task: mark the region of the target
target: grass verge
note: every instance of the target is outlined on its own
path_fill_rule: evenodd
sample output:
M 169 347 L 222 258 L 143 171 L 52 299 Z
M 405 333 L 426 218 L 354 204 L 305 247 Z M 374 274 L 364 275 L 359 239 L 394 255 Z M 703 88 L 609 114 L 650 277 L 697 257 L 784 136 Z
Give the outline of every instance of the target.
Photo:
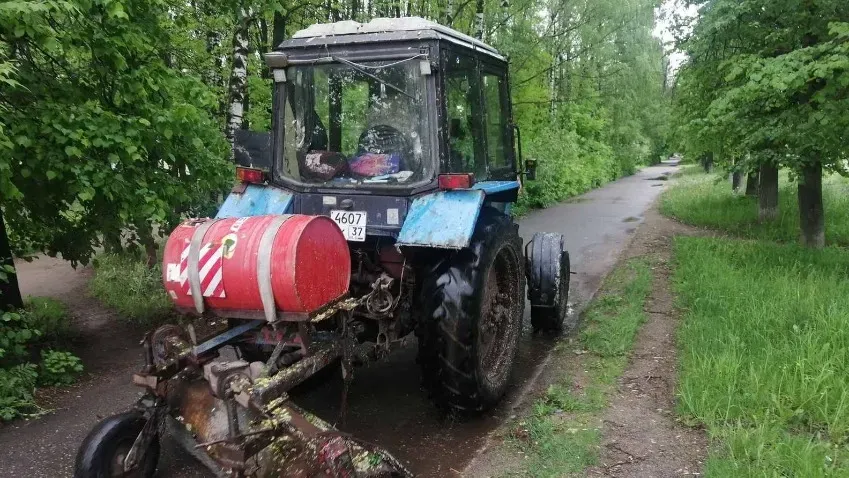
M 704 471 L 707 476 L 725 477 L 798 476 L 849 476 L 849 322 L 849 251 L 834 247 L 816 252 L 793 245 L 711 238 L 678 237 L 674 244 L 675 261 L 674 286 L 685 313 L 678 339 L 682 363 L 679 386 L 679 412 L 687 419 L 705 425 L 715 442 Z
M 94 274 L 90 286 L 92 294 L 103 303 L 117 312 L 124 319 L 143 324 L 152 324 L 163 320 L 172 314 L 172 305 L 162 285 L 161 267 L 159 265 L 149 268 L 141 258 L 131 254 L 103 254 L 96 257 L 93 262 Z
M 779 215 L 776 220 L 759 224 L 757 199 L 733 193 L 726 177 L 701 172 L 697 167 L 687 167 L 674 185 L 663 194 L 660 204 L 660 212 L 688 224 L 721 230 L 741 237 L 756 238 L 781 242 L 796 242 L 799 236 L 798 196 L 795 182 L 790 182 L 786 174 L 781 174 L 779 198 Z M 824 206 L 826 217 L 826 241 L 830 244 L 849 246 L 849 180 L 834 174 L 823 179 Z
M 534 403 L 530 416 L 520 422 L 511 434 L 510 442 L 526 456 L 519 471 L 509 476 L 546 477 L 560 477 L 579 473 L 598 461 L 598 448 L 601 440 L 600 419 L 601 413 L 607 406 L 616 378 L 623 373 L 637 330 L 645 319 L 644 305 L 652 287 L 652 274 L 648 261 L 638 258 L 621 265 L 608 276 L 600 293 L 584 313 L 583 324 L 576 343 L 561 342 L 553 352 L 571 363 L 577 353 L 581 363 L 574 371 L 574 376 L 565 376 L 549 387 L 545 394 Z

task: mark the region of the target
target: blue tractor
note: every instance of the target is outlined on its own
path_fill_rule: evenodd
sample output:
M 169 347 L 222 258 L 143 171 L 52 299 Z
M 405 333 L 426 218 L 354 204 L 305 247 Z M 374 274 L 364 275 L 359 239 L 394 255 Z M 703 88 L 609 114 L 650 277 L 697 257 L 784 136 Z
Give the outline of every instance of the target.
M 299 456 L 308 456 L 317 476 L 394 476 L 408 473 L 388 453 L 331 433 L 332 427 L 288 402 L 287 391 L 327 365 L 342 363 L 343 376 L 350 378 L 352 365 L 379 359 L 416 338 L 423 384 L 438 406 L 468 414 L 492 408 L 506 392 L 522 332 L 527 299 L 533 330 L 558 333 L 566 327 L 570 267 L 562 235 L 539 233 L 524 246 L 510 212 L 524 179 L 534 179 L 535 163 L 522 160 L 518 130 L 512 121 L 507 61 L 494 48 L 463 34 L 418 17 L 314 25 L 297 33 L 265 57 L 274 83 L 269 163 L 239 165 L 239 182 L 218 212 L 217 219 L 296 215 L 329 217 L 339 226 L 350 251 L 350 284 L 346 298 L 303 318 L 292 314 L 267 316 L 218 314 L 230 324 L 224 332 L 202 343 L 182 327 L 166 326 L 149 334 L 145 341 L 147 365 L 133 380 L 149 390 L 133 411 L 104 420 L 90 433 L 77 458 L 77 477 L 100 476 L 116 468 L 143 476 L 153 472 L 162 422 L 176 419 L 193 433 L 185 441 L 195 454 L 206 450 L 205 462 L 234 476 L 285 475 Z M 185 411 L 199 400 L 193 382 L 201 382 L 224 419 L 207 410 L 197 418 Z M 297 438 L 302 454 L 267 457 L 281 435 Z M 237 360 L 214 362 L 225 345 L 238 351 Z M 199 437 L 197 430 L 216 428 L 220 431 Z

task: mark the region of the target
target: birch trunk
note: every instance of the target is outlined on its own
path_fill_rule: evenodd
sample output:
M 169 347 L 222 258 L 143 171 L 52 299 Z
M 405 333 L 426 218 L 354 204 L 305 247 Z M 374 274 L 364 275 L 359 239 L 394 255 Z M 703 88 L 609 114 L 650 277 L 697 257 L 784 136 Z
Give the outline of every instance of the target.
M 254 12 L 249 8 L 239 7 L 237 21 L 233 36 L 233 53 L 228 95 L 228 107 L 226 119 L 226 136 L 231 146 L 231 160 L 233 157 L 235 132 L 243 126 L 246 107 L 247 85 L 247 65 L 249 50 L 249 28 Z
M 475 27 L 474 37 L 479 40 L 483 40 L 485 27 L 484 22 L 484 0 L 476 0 Z

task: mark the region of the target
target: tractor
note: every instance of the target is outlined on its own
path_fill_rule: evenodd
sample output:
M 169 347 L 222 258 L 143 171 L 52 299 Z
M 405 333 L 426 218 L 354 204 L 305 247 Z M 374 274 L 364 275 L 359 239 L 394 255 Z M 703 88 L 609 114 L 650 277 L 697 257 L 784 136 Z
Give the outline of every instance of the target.
M 520 133 L 512 121 L 507 61 L 495 49 L 469 36 L 418 17 L 314 25 L 295 34 L 265 57 L 274 84 L 269 163 L 238 166 L 236 184 L 214 218 L 188 219 L 171 232 L 164 249 L 161 279 L 177 310 L 192 319 L 182 325 L 164 325 L 144 335 L 144 364 L 132 381 L 146 391 L 130 411 L 101 420 L 85 439 L 76 458 L 75 477 L 152 476 L 157 466 L 160 435 L 167 433 L 219 476 L 327 476 L 331 477 L 410 476 L 404 466 L 387 451 L 347 435 L 292 402 L 287 392 L 323 370 L 340 370 L 347 386 L 357 366 L 384 358 L 400 347 L 417 344 L 423 386 L 438 407 L 468 415 L 490 409 L 504 396 L 517 353 L 527 301 L 533 329 L 558 333 L 566 322 L 570 267 L 562 235 L 538 232 L 524 247 L 511 213 L 523 180 L 534 178 L 536 162 L 522 159 Z

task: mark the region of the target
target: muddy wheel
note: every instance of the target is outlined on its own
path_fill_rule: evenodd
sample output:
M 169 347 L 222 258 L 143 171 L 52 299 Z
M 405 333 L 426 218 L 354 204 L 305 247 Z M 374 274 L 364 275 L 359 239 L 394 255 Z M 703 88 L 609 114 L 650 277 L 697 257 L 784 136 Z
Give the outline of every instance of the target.
M 149 478 L 154 476 L 159 456 L 159 443 L 158 438 L 154 438 L 149 448 L 145 451 L 142 464 L 126 473 L 123 468 L 126 456 L 147 421 L 140 411 L 132 411 L 108 417 L 96 425 L 84 440 L 78 452 L 76 459 L 74 478 L 104 478 L 115 477 L 138 478 Z
M 568 300 L 570 284 L 570 260 L 568 252 L 564 251 L 560 254 L 559 276 L 557 281 L 558 285 L 558 293 L 553 305 L 549 307 L 532 306 L 531 311 L 531 323 L 534 331 L 552 334 L 558 334 L 573 330 L 577 325 L 577 316 L 574 314 L 570 315 L 568 309 Z
M 482 411 L 492 406 L 504 395 L 518 348 L 524 304 L 525 279 L 522 267 L 522 242 L 515 225 L 510 218 L 494 211 L 484 210 L 469 248 L 433 261 L 421 271 L 422 278 L 417 296 L 419 319 L 419 358 L 424 384 L 438 405 L 465 411 Z

